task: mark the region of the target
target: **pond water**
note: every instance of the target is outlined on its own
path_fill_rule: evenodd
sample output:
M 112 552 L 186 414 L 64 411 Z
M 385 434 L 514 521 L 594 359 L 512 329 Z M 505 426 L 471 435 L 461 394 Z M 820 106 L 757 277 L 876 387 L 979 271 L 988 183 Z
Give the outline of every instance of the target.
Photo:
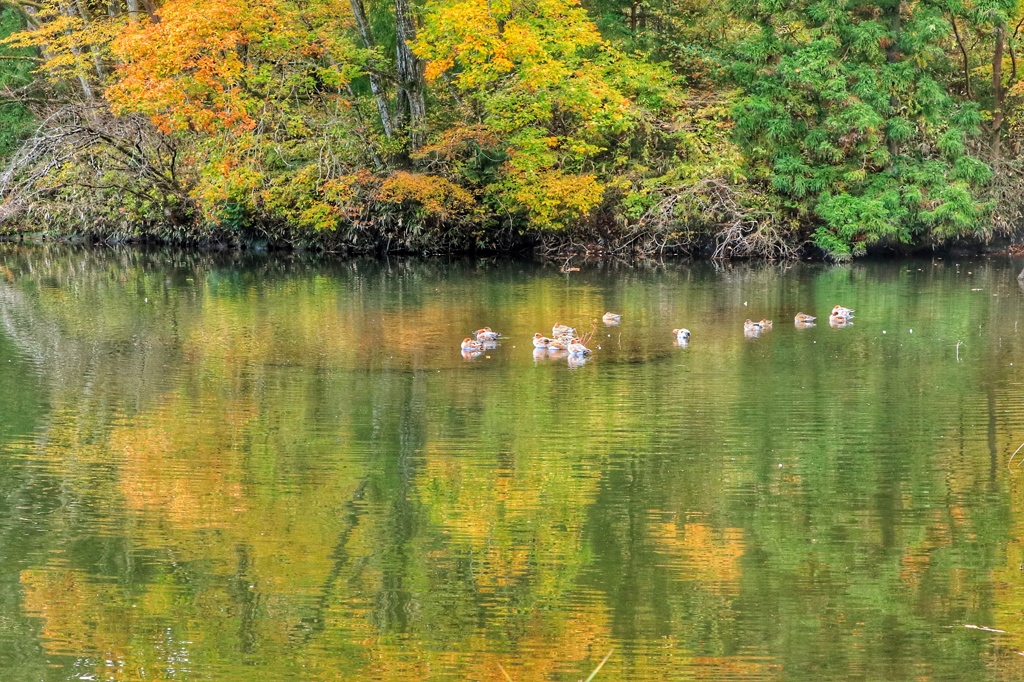
M 935 259 L 851 264 L 606 266 L 564 274 L 555 267 L 513 262 L 441 263 L 2 245 L 0 260 L 0 680 L 581 680 L 611 651 L 596 680 L 1018 680 L 1024 678 L 1024 449 L 1024 338 L 1024 296 L 1014 277 L 1022 264 L 1008 259 Z M 534 356 L 530 338 L 559 321 L 593 334 L 588 362 Z M 825 316 L 835 303 L 857 309 L 852 327 L 794 327 L 797 311 Z M 485 324 L 506 335 L 496 347 L 469 361 L 458 351 L 461 339 Z M 743 319 L 774 318 L 773 331 L 745 339 Z M 622 314 L 622 324 L 608 328 L 598 320 L 606 310 Z M 689 347 L 673 344 L 676 326 L 692 330 Z

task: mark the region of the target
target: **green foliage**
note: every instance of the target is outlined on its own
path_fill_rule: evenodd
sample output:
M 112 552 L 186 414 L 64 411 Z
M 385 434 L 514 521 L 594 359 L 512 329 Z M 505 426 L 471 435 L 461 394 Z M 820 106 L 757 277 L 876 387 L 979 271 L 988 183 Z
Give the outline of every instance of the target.
M 866 246 L 879 241 L 932 241 L 983 234 L 988 205 L 979 198 L 979 189 L 992 175 L 982 161 L 968 156 L 967 140 L 981 131 L 978 105 L 954 100 L 937 76 L 950 68 L 943 46 L 951 30 L 941 10 L 920 4 L 908 7 L 886 2 L 869 8 L 833 1 L 790 0 L 785 2 L 734 2 L 740 16 L 758 25 L 759 31 L 737 45 L 733 75 L 745 93 L 734 108 L 739 142 L 743 145 L 754 173 L 781 195 L 792 198 L 809 221 L 817 224 L 815 243 L 836 258 L 863 253 Z
M 0 160 L 9 155 L 30 129 L 33 118 L 30 112 L 20 103 L 0 98 Z M 14 90 L 25 86 L 32 82 L 32 50 L 14 49 L 0 45 L 0 91 L 8 89 Z M 22 18 L 13 8 L 0 4 L 0 40 L 23 28 Z
M 33 180 L 19 203 L 16 190 L 0 187 L 7 215 L 43 209 L 53 229 L 135 236 L 247 239 L 422 251 L 533 243 L 645 245 L 708 253 L 783 256 L 811 242 L 836 260 L 859 255 L 873 247 L 985 240 L 1024 217 L 1024 179 L 992 169 L 1016 167 L 1024 136 L 1024 88 L 1018 74 L 1021 11 L 1016 0 L 846 3 L 839 0 L 554 0 L 420 0 L 416 3 L 336 0 L 164 0 L 156 3 L 151 21 L 130 21 L 118 0 L 101 12 L 44 0 L 31 27 L 6 42 L 41 54 L 42 96 L 60 96 L 63 118 L 45 117 L 58 139 L 17 170 Z M 7 47 L 0 62 L 0 87 L 28 84 L 33 63 Z M 0 155 L 25 131 L 27 111 L 0 102 Z M 7 8 L 0 17 L 0 34 L 20 28 L 19 15 Z M 67 130 L 87 118 L 89 127 L 69 150 Z

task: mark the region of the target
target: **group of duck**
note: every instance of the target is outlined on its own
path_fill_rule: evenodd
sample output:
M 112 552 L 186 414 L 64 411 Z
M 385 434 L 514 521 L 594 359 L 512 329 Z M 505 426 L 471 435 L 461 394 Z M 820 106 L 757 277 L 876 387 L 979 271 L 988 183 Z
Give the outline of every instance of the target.
M 580 362 L 592 353 L 577 334 L 576 329 L 556 322 L 553 327 L 551 338 L 538 333 L 533 336 L 534 356 L 567 357 L 572 365 L 573 360 Z M 475 331 L 472 337 L 466 337 L 461 344 L 461 351 L 467 360 L 496 347 L 501 334 L 487 327 Z M 836 304 L 829 317 L 829 325 L 834 328 L 844 328 L 853 324 L 854 310 Z M 771 320 L 763 319 L 757 322 L 747 319 L 743 326 L 744 336 L 751 338 L 759 337 L 763 332 L 771 331 L 773 324 Z M 800 312 L 794 316 L 794 325 L 801 329 L 815 326 L 816 317 Z M 688 346 L 691 333 L 687 328 L 671 330 L 676 342 L 681 347 Z M 606 325 L 613 326 L 621 323 L 621 315 L 608 312 L 601 319 Z
M 836 304 L 828 317 L 829 325 L 833 328 L 843 328 L 853 325 L 854 310 Z M 771 320 L 765 319 L 757 322 L 747 319 L 744 323 L 744 335 L 749 338 L 756 338 L 763 332 L 770 331 L 773 324 Z M 794 324 L 799 329 L 814 327 L 817 317 L 800 312 L 794 316 Z
M 828 317 L 829 325 L 833 328 L 843 328 L 853 325 L 854 310 L 836 304 Z M 747 319 L 744 323 L 744 335 L 751 338 L 759 337 L 761 333 L 772 329 L 772 321 L 767 319 L 757 322 Z M 799 330 L 815 326 L 816 317 L 800 312 L 795 315 L 794 324 Z
M 555 355 L 565 354 L 569 356 L 583 357 L 593 353 L 580 338 L 574 328 L 557 323 L 552 328 L 552 337 L 545 337 L 540 333 L 536 333 L 533 338 L 534 351 L 542 350 Z M 605 317 L 612 314 L 608 313 Z

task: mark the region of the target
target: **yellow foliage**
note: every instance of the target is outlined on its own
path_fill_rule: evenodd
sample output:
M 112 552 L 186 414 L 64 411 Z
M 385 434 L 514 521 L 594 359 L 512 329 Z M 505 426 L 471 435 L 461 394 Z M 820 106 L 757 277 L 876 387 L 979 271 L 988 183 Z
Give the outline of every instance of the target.
M 445 131 L 429 143 L 410 156 L 414 159 L 419 160 L 435 157 L 449 161 L 454 159 L 464 152 L 474 144 L 480 147 L 489 147 L 499 144 L 499 139 L 492 130 L 481 124 L 477 123 L 466 125 L 457 125 Z
M 525 209 L 532 225 L 542 229 L 561 229 L 569 222 L 587 216 L 603 199 L 604 187 L 594 175 L 586 174 L 582 175 L 568 174 L 556 169 L 551 169 L 532 174 L 515 173 L 510 176 L 509 197 Z
M 68 8 L 55 2 L 45 2 L 34 18 L 37 27 L 10 35 L 4 42 L 14 47 L 38 48 L 43 57 L 42 68 L 53 79 L 76 77 L 93 80 L 104 75 L 103 62 L 108 55 L 110 42 L 125 29 L 126 19 L 122 17 L 103 17 L 98 20 L 87 21 L 71 14 Z
M 461 213 L 471 210 L 475 205 L 475 200 L 468 191 L 444 178 L 438 176 L 402 171 L 398 171 L 386 178 L 377 193 L 377 200 L 386 203 L 401 204 L 407 202 L 413 202 L 421 205 L 426 215 L 443 220 L 448 220 Z

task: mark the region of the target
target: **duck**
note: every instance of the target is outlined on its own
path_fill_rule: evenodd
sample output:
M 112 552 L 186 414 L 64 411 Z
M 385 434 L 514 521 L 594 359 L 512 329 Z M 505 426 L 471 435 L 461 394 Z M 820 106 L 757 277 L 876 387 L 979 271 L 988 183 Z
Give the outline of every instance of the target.
M 558 337 L 567 335 L 571 337 L 575 336 L 576 332 L 574 328 L 564 325 L 556 323 L 552 328 L 552 337 Z
M 483 344 L 479 341 L 477 341 L 467 336 L 461 343 L 461 350 L 465 352 L 481 352 L 483 349 Z
M 485 327 L 473 333 L 478 341 L 494 341 L 501 337 L 500 333 L 492 331 L 490 327 Z
M 762 319 L 758 324 L 761 330 L 772 330 L 772 321 L 767 319 Z
M 746 333 L 761 332 L 761 326 L 759 322 L 754 322 L 748 318 L 744 323 L 744 332 Z
M 550 340 L 548 346 L 548 350 L 554 351 L 567 350 L 570 344 L 571 344 L 571 340 L 567 340 L 563 337 L 558 338 Z
M 569 344 L 567 349 L 570 355 L 575 356 L 583 356 L 591 354 L 592 351 L 585 346 L 578 337 L 574 337 L 571 343 Z
M 535 348 L 547 348 L 552 340 L 546 337 L 539 333 L 536 333 L 533 338 L 533 344 Z
M 683 328 L 681 329 L 673 329 L 672 332 L 676 337 L 677 341 L 681 344 L 688 342 L 690 335 L 690 330 Z
M 607 325 L 612 325 L 619 324 L 621 320 L 621 314 L 615 314 L 610 312 L 606 312 L 602 317 L 602 321 Z
M 848 320 L 854 316 L 854 310 L 840 306 L 841 305 L 835 305 L 832 311 L 832 315 L 838 315 L 843 317 Z
M 815 321 L 817 317 L 806 314 L 800 312 L 795 315 L 794 320 L 794 324 L 802 324 L 811 323 Z

